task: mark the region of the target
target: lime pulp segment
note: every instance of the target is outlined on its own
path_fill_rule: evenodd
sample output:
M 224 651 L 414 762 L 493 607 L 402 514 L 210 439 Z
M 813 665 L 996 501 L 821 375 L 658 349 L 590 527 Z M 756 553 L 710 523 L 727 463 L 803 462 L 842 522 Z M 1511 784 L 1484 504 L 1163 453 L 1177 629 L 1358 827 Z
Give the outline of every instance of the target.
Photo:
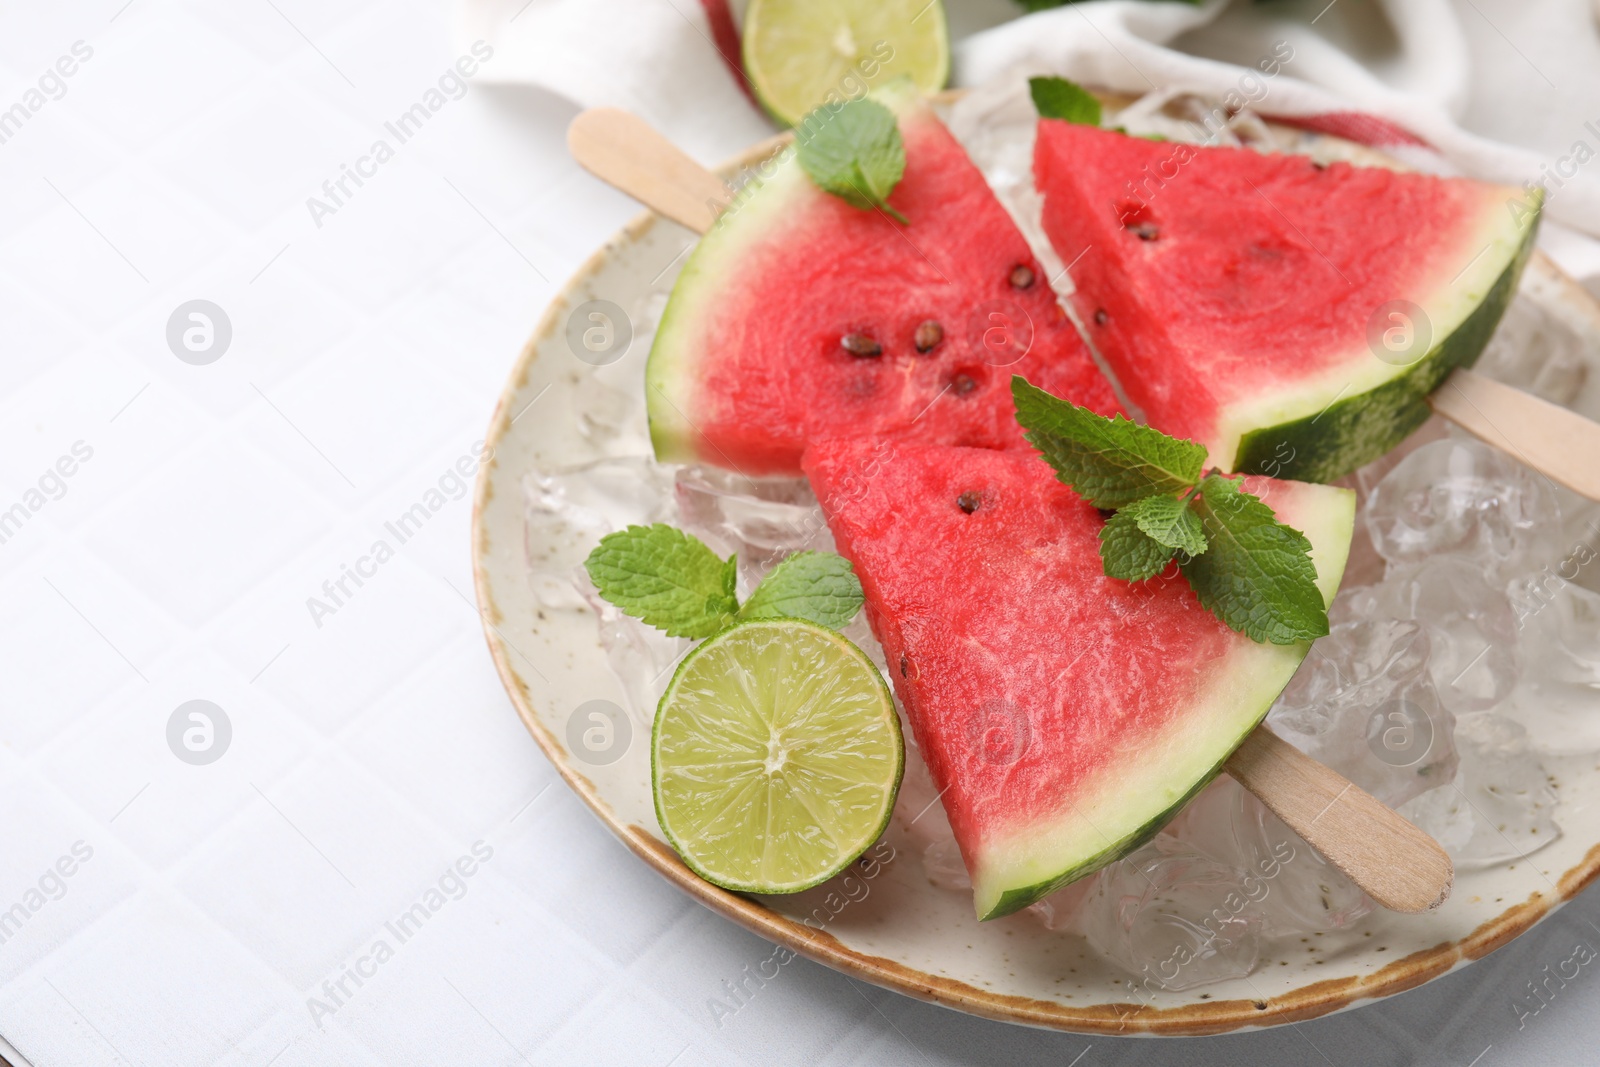
M 652 740 L 652 773 L 656 811 L 662 829 L 688 866 L 708 881 L 730 890 L 771 894 L 795 892 L 819 884 L 843 869 L 879 837 L 890 819 L 903 768 L 903 746 L 897 713 L 881 675 L 862 651 L 833 630 L 800 620 L 776 619 L 741 623 L 701 644 L 681 663 L 659 705 Z

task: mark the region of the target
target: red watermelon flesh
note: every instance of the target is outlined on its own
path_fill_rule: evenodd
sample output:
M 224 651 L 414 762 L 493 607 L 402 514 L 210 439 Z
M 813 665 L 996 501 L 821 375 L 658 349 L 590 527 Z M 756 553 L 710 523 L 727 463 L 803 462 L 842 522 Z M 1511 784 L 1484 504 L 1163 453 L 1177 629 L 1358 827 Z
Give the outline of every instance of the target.
M 1157 429 L 1206 444 L 1211 462 L 1225 468 L 1325 481 L 1385 453 L 1427 417 L 1426 396 L 1454 367 L 1473 363 L 1505 307 L 1531 243 L 1538 214 L 1518 189 L 1338 162 L 1322 167 L 1303 156 L 1159 142 L 1056 120 L 1040 121 L 1034 167 L 1044 201 L 1043 228 L 1072 273 L 1081 320 L 1130 399 Z
M 805 466 L 842 554 L 852 561 L 865 591 L 868 615 L 972 877 L 979 918 L 1008 914 L 1119 857 L 1153 835 L 1206 781 L 1265 714 L 1310 648 L 1258 644 L 1230 630 L 1203 608 L 1176 570 L 1141 584 L 1106 577 L 1097 551 L 1102 515 L 1060 482 L 1037 454 L 854 440 L 818 443 L 806 453 Z M 1331 601 L 1343 570 L 1354 518 L 1354 494 L 1331 487 L 1250 477 L 1245 484 L 1310 539 L 1323 597 Z
M 646 390 L 655 453 L 664 462 L 705 462 L 751 475 L 798 475 L 802 450 L 814 438 L 850 434 L 995 448 L 1026 447 L 1013 415 L 1009 378 L 1019 372 L 1041 387 L 1105 414 L 1120 409 L 1020 233 L 965 152 L 907 81 L 873 94 L 897 114 L 906 151 L 906 169 L 888 202 L 911 222 L 902 226 L 880 211 L 858 208 L 816 187 L 788 151 L 699 243 L 676 284 L 650 354 Z

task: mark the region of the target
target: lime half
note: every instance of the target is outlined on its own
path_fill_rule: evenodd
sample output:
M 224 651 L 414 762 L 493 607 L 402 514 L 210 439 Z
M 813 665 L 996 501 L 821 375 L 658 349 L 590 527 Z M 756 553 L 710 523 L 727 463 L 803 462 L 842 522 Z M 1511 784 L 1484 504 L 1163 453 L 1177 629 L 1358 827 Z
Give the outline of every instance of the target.
M 809 622 L 785 618 L 744 622 L 702 643 L 679 666 L 659 705 L 652 738 L 652 777 L 659 824 L 686 864 L 704 879 L 729 890 L 771 894 L 796 892 L 817 885 L 841 871 L 880 836 L 891 816 L 903 769 L 903 744 L 896 711 L 881 675 L 863 652 L 840 634 Z
M 920 90 L 928 94 L 944 87 L 950 72 L 950 52 L 947 25 L 941 0 L 751 0 L 744 15 L 742 44 L 744 67 L 758 98 L 774 117 L 791 127 L 817 106 L 859 97 L 866 91 L 900 75 L 909 75 Z

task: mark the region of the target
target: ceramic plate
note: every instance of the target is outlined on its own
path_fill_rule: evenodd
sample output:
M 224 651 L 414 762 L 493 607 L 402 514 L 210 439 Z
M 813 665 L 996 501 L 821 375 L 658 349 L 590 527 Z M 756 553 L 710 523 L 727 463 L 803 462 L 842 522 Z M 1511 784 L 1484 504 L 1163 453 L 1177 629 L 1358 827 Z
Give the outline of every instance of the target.
M 532 560 L 580 562 L 599 534 L 575 529 L 527 543 L 523 479 L 533 470 L 572 469 L 610 458 L 649 455 L 641 384 L 650 331 L 695 235 L 647 212 L 590 257 L 550 307 L 514 365 L 486 437 L 493 452 L 476 485 L 473 544 L 477 593 L 494 662 L 521 718 L 567 783 L 638 857 L 690 896 L 762 936 L 835 969 L 905 994 L 990 1018 L 1089 1033 L 1211 1034 L 1304 1020 L 1409 989 L 1478 959 L 1531 927 L 1587 885 L 1600 869 L 1600 781 L 1594 757 L 1543 758 L 1559 786 L 1562 838 L 1521 862 L 1459 873 L 1454 894 L 1439 911 L 1416 917 L 1377 911 L 1351 929 L 1279 946 L 1249 977 L 1135 1000 L 1127 976 L 1071 935 L 1048 933 L 1025 915 L 979 924 L 966 894 L 936 888 L 928 882 L 903 809 L 865 864 L 821 887 L 795 896 L 757 899 L 723 892 L 691 874 L 662 839 L 651 806 L 647 719 L 637 714 L 616 725 L 604 755 L 589 754 L 570 725 L 579 706 L 595 699 L 630 707 L 586 606 L 557 607 L 535 590 Z M 1535 257 L 1522 288 L 1549 330 L 1578 338 L 1590 361 L 1600 352 L 1600 308 L 1542 257 Z M 1332 155 L 1365 153 L 1353 145 L 1274 127 L 1286 147 Z M 1574 405 L 1600 417 L 1600 365 L 1589 363 Z M 588 348 L 580 342 L 583 329 L 607 329 L 592 310 L 632 323 L 632 337 L 594 335 Z M 753 149 L 723 170 L 730 175 L 771 151 L 772 142 Z

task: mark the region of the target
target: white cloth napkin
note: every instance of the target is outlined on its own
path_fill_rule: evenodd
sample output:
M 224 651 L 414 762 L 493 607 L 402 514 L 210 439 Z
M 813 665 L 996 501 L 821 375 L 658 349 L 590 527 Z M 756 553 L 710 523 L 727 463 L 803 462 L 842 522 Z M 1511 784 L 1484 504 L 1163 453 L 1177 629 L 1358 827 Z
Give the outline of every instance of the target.
M 1201 5 L 1143 0 L 1095 0 L 1026 15 L 1010 0 L 945 0 L 956 41 L 955 82 L 970 86 L 1010 73 L 1053 73 L 1131 93 L 1170 85 L 1220 96 L 1243 85 L 1254 109 L 1266 115 L 1305 119 L 1401 152 L 1408 148 L 1382 126 L 1352 127 L 1350 111 L 1380 116 L 1437 151 L 1430 161 L 1440 168 L 1513 185 L 1543 178 L 1547 193 L 1547 245 L 1578 275 L 1600 275 L 1600 243 L 1578 238 L 1564 227 L 1600 237 L 1600 0 L 1206 0 Z M 485 39 L 497 50 L 486 78 L 541 86 L 582 106 L 613 105 L 637 111 L 708 163 L 772 131 L 744 96 L 715 44 L 709 11 L 724 6 L 723 0 L 460 0 L 459 29 L 465 41 Z M 1274 78 L 1261 79 L 1258 65 L 1286 48 L 1293 52 Z M 744 2 L 732 0 L 735 21 Z

